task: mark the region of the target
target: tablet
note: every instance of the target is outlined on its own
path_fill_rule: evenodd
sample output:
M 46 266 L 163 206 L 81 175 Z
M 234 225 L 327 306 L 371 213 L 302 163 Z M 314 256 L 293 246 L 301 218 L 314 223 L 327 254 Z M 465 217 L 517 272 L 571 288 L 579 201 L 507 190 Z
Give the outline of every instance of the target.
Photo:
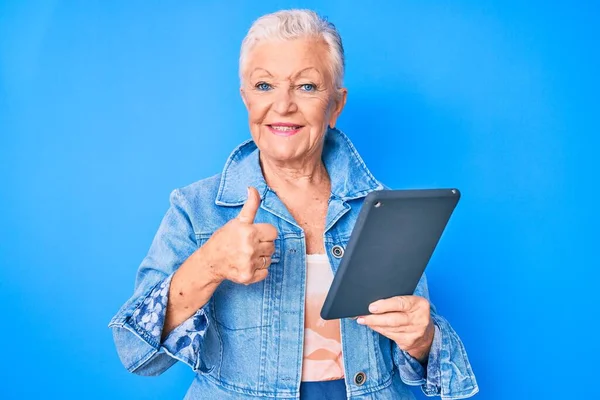
M 460 198 L 460 191 L 456 189 L 427 189 L 423 190 L 382 190 L 369 193 L 364 201 L 349 241 L 321 311 L 321 317 L 326 320 L 369 315 L 368 305 L 375 301 L 401 295 L 412 295 Z

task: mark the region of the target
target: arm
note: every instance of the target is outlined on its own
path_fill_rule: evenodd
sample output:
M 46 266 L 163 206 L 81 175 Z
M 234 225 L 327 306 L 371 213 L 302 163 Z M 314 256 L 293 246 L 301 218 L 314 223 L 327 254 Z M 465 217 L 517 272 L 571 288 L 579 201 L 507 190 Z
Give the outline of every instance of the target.
M 198 250 L 194 232 L 186 210 L 187 205 L 178 191 L 172 191 L 170 198 L 171 206 L 164 217 L 147 255 L 138 269 L 134 293 L 113 318 L 109 325 L 113 332 L 113 336 L 119 357 L 126 368 L 131 372 L 143 375 L 157 375 L 165 371 L 179 359 L 187 363 L 195 370 L 200 369 L 199 355 L 203 336 L 210 327 L 210 317 L 207 311 L 210 297 L 216 287 L 206 275 L 196 273 L 195 280 L 190 279 L 193 266 L 203 256 Z M 201 293 L 192 300 L 187 296 L 178 299 L 171 292 L 185 290 L 186 294 L 191 287 L 184 284 L 186 280 L 194 283 Z
M 180 359 L 196 371 L 205 371 L 207 367 L 202 364 L 202 347 L 205 335 L 212 326 L 209 310 L 211 296 L 223 280 L 248 285 L 266 278 L 278 231 L 272 225 L 252 223 L 262 200 L 255 188 L 249 192 L 249 198 L 237 217 L 218 229 L 202 247 L 198 249 L 192 224 L 188 216 L 189 207 L 177 190 L 171 194 L 171 205 L 161 224 L 148 253 L 138 270 L 134 294 L 110 322 L 117 350 L 123 364 L 129 371 L 143 375 L 159 375 Z
M 420 385 L 424 393 L 429 396 L 440 396 L 444 399 L 457 399 L 470 397 L 478 392 L 478 386 L 464 347 L 458 335 L 444 318 L 436 313 L 435 308 L 431 303 L 431 316 L 434 326 L 434 336 L 428 357 L 423 364 L 400 348 L 396 343 L 392 344 L 393 348 L 394 362 L 399 369 L 402 380 L 409 385 Z M 425 275 L 424 274 L 414 294 L 423 297 L 429 301 L 429 294 Z

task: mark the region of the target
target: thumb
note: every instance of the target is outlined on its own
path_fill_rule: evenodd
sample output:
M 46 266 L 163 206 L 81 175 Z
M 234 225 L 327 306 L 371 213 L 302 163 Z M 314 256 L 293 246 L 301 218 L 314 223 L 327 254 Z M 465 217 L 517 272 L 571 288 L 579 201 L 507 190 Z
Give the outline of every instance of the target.
M 248 197 L 237 218 L 241 222 L 251 224 L 253 223 L 257 212 L 260 206 L 261 200 L 260 196 L 256 188 L 252 187 L 248 187 Z

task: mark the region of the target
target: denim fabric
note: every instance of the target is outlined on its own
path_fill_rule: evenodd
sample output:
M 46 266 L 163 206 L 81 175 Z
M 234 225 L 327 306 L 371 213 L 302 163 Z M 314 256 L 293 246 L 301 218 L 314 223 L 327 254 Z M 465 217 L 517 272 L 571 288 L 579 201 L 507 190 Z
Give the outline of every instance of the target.
M 304 233 L 275 194 L 266 184 L 261 172 L 258 149 L 252 141 L 247 141 L 234 150 L 221 173 L 172 192 L 168 209 L 146 256 L 139 267 L 134 292 L 109 323 L 119 356 L 128 371 L 143 375 L 159 375 L 179 360 L 190 366 L 197 374 L 185 398 L 249 399 L 258 396 L 269 398 L 299 398 L 301 379 L 304 324 L 306 250 Z M 388 339 L 351 319 L 340 320 L 346 391 L 350 399 L 414 399 L 408 386 L 420 386 L 425 393 L 448 399 L 468 398 L 479 390 L 460 338 L 445 319 L 438 315 L 432 304 L 432 318 L 435 324 L 435 336 L 427 366 L 422 365 Z M 248 286 L 225 281 L 217 289 L 208 303 L 161 341 L 171 276 L 188 257 L 208 240 L 214 232 L 238 214 L 246 199 L 248 186 L 256 186 L 262 200 L 255 222 L 273 224 L 279 230 L 268 278 Z M 340 130 L 330 129 L 326 135 L 323 158 L 331 180 L 331 192 L 324 236 L 324 243 L 334 274 L 341 261 L 331 253 L 334 246 L 346 246 L 365 196 L 372 191 L 385 188 L 371 174 L 347 137 Z M 429 299 L 426 279 L 424 275 L 415 293 Z M 353 377 L 360 372 L 365 374 L 365 381 L 356 385 Z
M 347 398 L 344 379 L 340 379 L 336 380 L 319 382 L 302 382 L 300 388 L 300 400 L 344 400 Z

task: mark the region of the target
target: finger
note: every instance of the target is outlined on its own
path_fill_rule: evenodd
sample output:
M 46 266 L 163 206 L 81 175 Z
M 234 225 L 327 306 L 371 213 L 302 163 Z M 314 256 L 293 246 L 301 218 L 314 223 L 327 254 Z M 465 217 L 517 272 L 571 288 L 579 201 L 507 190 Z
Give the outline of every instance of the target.
M 360 324 L 372 326 L 393 328 L 397 328 L 399 329 L 409 325 L 410 323 L 409 315 L 405 313 L 401 312 L 391 312 L 384 314 L 374 314 L 365 316 L 358 318 L 357 322 Z
M 384 336 L 389 337 L 389 336 L 391 333 L 387 328 L 375 326 L 369 326 L 369 328 L 378 333 Z
M 397 334 L 410 334 L 414 333 L 414 329 L 410 326 L 403 326 L 393 327 L 389 326 L 371 325 L 364 325 L 371 329 L 376 330 L 381 333 L 382 332 L 392 333 Z
M 266 223 L 259 223 L 253 225 L 257 231 L 257 236 L 261 242 L 271 241 L 271 242 L 277 239 L 278 233 L 277 229 L 273 225 Z
M 268 269 L 257 269 L 254 273 L 252 280 L 249 283 L 249 284 L 256 283 L 265 279 L 268 275 Z
M 417 337 L 413 334 L 395 330 L 386 327 L 374 326 L 367 326 L 371 329 L 376 332 L 393 340 L 400 345 L 402 349 L 410 347 L 409 344 L 414 342 L 413 338 Z
M 406 334 L 402 332 L 392 331 L 386 328 L 380 327 L 370 327 L 369 328 L 378 333 L 394 341 L 402 350 L 406 351 L 414 347 L 415 342 L 418 340 L 418 336 L 411 334 Z
M 262 256 L 258 258 L 258 259 L 255 263 L 255 270 L 262 270 L 266 269 L 270 266 L 271 262 L 271 258 L 268 256 Z
M 248 187 L 248 197 L 237 218 L 241 222 L 249 224 L 253 224 L 257 211 L 260 206 L 261 200 L 260 196 L 257 190 L 253 187 Z
M 390 298 L 381 300 L 371 303 L 369 307 L 369 311 L 374 314 L 380 314 L 392 312 L 407 312 L 411 310 L 414 302 L 412 298 L 415 296 L 397 296 Z
M 257 255 L 260 256 L 269 256 L 269 257 L 273 254 L 275 250 L 275 246 L 274 242 L 261 242 L 258 244 L 257 251 Z

